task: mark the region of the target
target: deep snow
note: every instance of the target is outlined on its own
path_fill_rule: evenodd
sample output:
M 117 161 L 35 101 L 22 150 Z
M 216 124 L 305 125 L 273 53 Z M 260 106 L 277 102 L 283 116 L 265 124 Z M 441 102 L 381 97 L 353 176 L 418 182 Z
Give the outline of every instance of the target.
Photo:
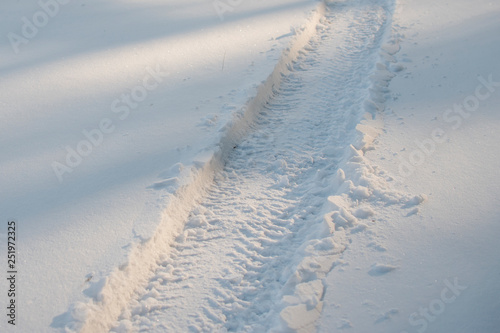
M 220 18 L 211 1 L 68 1 L 24 44 L 19 45 L 19 52 L 15 54 L 7 36 L 11 32 L 22 36 L 23 19 L 43 18 L 37 2 L 1 2 L 0 7 L 1 54 L 0 105 L 0 144 L 1 168 L 0 220 L 15 218 L 18 222 L 19 299 L 19 330 L 30 332 L 50 331 L 61 325 L 71 304 L 87 299 L 89 283 L 98 281 L 125 262 L 133 244 L 150 237 L 158 226 L 170 196 L 188 174 L 195 161 L 203 159 L 203 150 L 218 143 L 221 129 L 255 92 L 255 87 L 269 75 L 288 43 L 294 29 L 301 26 L 316 4 L 308 1 L 289 1 L 243 2 Z M 95 144 L 79 147 L 86 155 L 79 162 L 75 157 L 67 164 L 68 149 L 77 150 L 80 143 L 89 141 L 82 131 L 94 132 L 98 129 L 103 135 L 102 142 L 95 133 Z M 169 76 L 156 75 L 160 83 L 143 98 L 141 87 L 158 83 L 150 74 L 157 69 Z M 73 172 L 63 173 L 61 183 L 53 170 L 53 162 L 64 164 Z M 135 92 L 136 97 L 128 108 L 122 100 Z M 1 229 L 3 249 L 7 229 Z M 2 267 L 6 267 L 6 256 L 2 255 Z M 7 323 L 2 320 L 0 326 L 3 330 Z
M 500 184 L 498 180 L 499 86 L 500 76 L 497 60 L 500 5 L 490 1 L 342 1 L 330 3 L 325 20 L 322 5 L 312 1 L 227 2 L 223 1 L 171 1 L 167 4 L 154 1 L 81 1 L 64 4 L 16 50 L 9 41 L 9 33 L 22 34 L 23 20 L 41 19 L 40 6 L 34 3 L 1 4 L 2 57 L 0 86 L 1 174 L 0 219 L 18 221 L 18 331 L 46 332 L 72 328 L 91 332 L 112 331 L 239 330 L 382 332 L 497 332 L 499 325 L 498 252 Z M 6 248 L 6 229 L 1 231 L 1 247 Z M 66 156 L 72 149 L 89 156 Z

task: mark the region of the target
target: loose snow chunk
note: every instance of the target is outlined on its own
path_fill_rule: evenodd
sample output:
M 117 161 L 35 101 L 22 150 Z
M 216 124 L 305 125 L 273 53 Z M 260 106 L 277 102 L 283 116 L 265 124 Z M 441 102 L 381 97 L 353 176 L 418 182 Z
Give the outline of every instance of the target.
M 191 218 L 186 224 L 186 226 L 191 227 L 202 227 L 207 225 L 208 223 L 204 215 L 199 215 Z
M 328 197 L 328 200 L 331 205 L 331 209 L 334 210 L 339 210 L 347 207 L 348 205 L 344 198 L 340 196 L 336 195 L 337 196 L 332 196 Z
M 283 309 L 280 315 L 282 322 L 286 328 L 293 330 L 297 332 L 310 332 L 314 330 L 314 326 L 317 319 L 319 319 L 322 310 L 323 302 L 319 302 L 319 303 L 314 309 L 308 310 L 306 305 L 302 304 L 294 306 L 290 306 Z
M 350 233 L 352 234 L 364 231 L 365 230 L 369 227 L 365 224 L 359 223 L 361 224 L 359 224 L 355 227 L 351 229 Z
M 426 201 L 429 198 L 424 194 L 419 194 L 421 195 L 414 196 L 412 199 L 408 200 L 404 206 L 404 208 L 407 208 L 415 206 L 420 204 Z
M 343 182 L 344 182 L 346 178 L 345 173 L 340 167 L 337 171 L 336 178 L 337 181 L 339 185 Z
M 107 278 L 101 278 L 99 281 L 95 282 L 91 282 L 89 287 L 84 291 L 84 294 L 88 296 L 93 298 L 98 301 L 101 301 L 103 296 L 102 292 L 108 280 Z
M 72 318 L 80 322 L 84 322 L 86 320 L 90 313 L 96 309 L 96 306 L 92 303 L 87 304 L 87 303 L 78 302 L 73 306 L 71 307 L 70 311 Z
M 333 216 L 333 221 L 337 230 L 338 227 L 350 227 L 356 224 L 357 224 L 357 220 L 354 216 L 344 209 L 340 209 L 342 211 L 333 213 L 332 218 Z
M 361 123 L 356 126 L 356 128 L 360 135 L 360 139 L 355 146 L 356 149 L 361 150 L 364 152 L 372 148 L 373 143 L 375 140 L 379 135 L 381 131 L 377 128 L 373 126 L 369 125 L 366 125 L 367 121 L 364 121 L 364 123 Z
M 329 214 L 325 214 L 323 220 L 323 230 L 322 235 L 325 236 L 330 235 L 328 234 L 333 234 L 335 230 L 335 225 L 333 221 L 332 215 L 334 214 L 330 213 L 327 213 Z
M 370 217 L 374 215 L 376 213 L 369 207 L 363 207 L 365 208 L 360 208 L 355 211 L 354 216 L 356 216 L 358 218 L 365 219 Z
M 150 297 L 146 299 L 141 301 L 139 305 L 132 311 L 132 315 L 138 315 L 143 316 L 150 312 L 161 309 L 161 303 L 156 299 L 152 297 Z
M 364 199 L 368 198 L 371 194 L 370 190 L 367 187 L 363 186 L 359 186 L 354 189 L 353 193 L 357 198 Z
M 391 71 L 397 73 L 395 72 L 400 72 L 404 70 L 406 67 L 403 65 L 398 63 L 396 64 L 391 64 L 390 69 Z
M 124 319 L 119 322 L 119 326 L 118 326 L 111 330 L 111 332 L 122 333 L 132 332 L 133 330 L 133 324 L 130 320 L 126 319 Z
M 419 212 L 420 211 L 418 207 L 416 207 L 406 214 L 406 218 L 407 217 L 418 214 Z
M 389 54 L 392 55 L 397 54 L 395 53 L 399 52 L 400 48 L 399 42 L 393 41 L 392 42 L 386 43 L 383 46 L 382 44 L 382 49 Z
M 302 303 L 307 304 L 308 308 L 312 308 L 316 307 L 319 303 L 323 295 L 324 291 L 324 287 L 322 282 L 320 279 L 304 283 L 301 283 L 296 286 L 295 293 Z
M 383 275 L 392 271 L 396 269 L 397 267 L 395 266 L 383 264 L 373 264 L 370 269 L 368 273 L 369 275 L 374 276 L 378 276 Z
M 338 247 L 338 246 L 332 237 L 327 237 L 320 240 L 317 240 L 314 245 L 315 250 L 318 251 L 329 251 L 334 249 Z

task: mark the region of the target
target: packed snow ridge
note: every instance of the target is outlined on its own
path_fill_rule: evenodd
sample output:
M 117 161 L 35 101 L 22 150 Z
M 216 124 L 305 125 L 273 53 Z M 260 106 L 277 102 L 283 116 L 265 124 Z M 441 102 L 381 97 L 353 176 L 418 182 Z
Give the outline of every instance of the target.
M 69 311 L 71 319 L 65 328 L 69 331 L 90 332 L 124 332 L 148 330 L 159 332 L 243 331 L 308 332 L 313 331 L 322 310 L 326 275 L 337 265 L 341 265 L 340 255 L 349 246 L 348 234 L 368 232 L 377 221 L 377 213 L 382 207 L 393 206 L 408 215 L 416 213 L 425 196 L 411 196 L 393 189 L 394 178 L 365 159 L 365 153 L 373 148 L 382 129 L 382 114 L 390 80 L 401 67 L 392 56 L 399 51 L 398 37 L 391 34 L 394 0 L 360 1 L 321 3 L 308 22 L 299 31 L 270 76 L 258 89 L 257 93 L 221 131 L 219 146 L 206 149 L 192 168 L 177 164 L 168 176 L 150 187 L 159 191 L 176 191 L 170 198 L 160 225 L 152 238 L 137 244 L 131 251 L 127 262 L 90 288 L 88 302 L 75 304 Z M 396 266 L 379 263 L 371 268 L 369 275 L 383 275 L 395 270 Z

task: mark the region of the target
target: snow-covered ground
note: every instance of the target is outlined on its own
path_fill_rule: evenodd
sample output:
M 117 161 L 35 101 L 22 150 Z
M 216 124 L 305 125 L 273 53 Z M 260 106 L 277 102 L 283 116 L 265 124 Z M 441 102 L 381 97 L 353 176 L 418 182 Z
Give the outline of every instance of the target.
M 7 218 L 18 220 L 18 304 L 18 328 L 26 332 L 49 331 L 61 321 L 56 317 L 67 312 L 71 304 L 85 300 L 89 284 L 109 275 L 113 269 L 126 261 L 132 245 L 151 236 L 158 226 L 170 196 L 189 173 L 195 161 L 205 159 L 203 150 L 219 143 L 221 129 L 255 92 L 255 87 L 269 75 L 292 35 L 292 29 L 303 24 L 317 4 L 306 1 L 246 1 L 221 9 L 218 1 L 160 1 L 55 1 L 41 0 L 52 4 L 46 11 L 36 2 L 1 2 L 0 7 L 1 54 L 0 75 L 0 157 L 0 217 L 2 221 L 2 249 L 5 240 Z M 6 264 L 6 254 L 1 256 L 3 269 Z M 7 323 L 2 319 L 0 326 L 5 329 Z
M 350 332 L 500 332 L 500 289 L 497 284 L 500 277 L 499 253 L 500 217 L 499 143 L 500 139 L 500 67 L 496 59 L 500 53 L 500 4 L 490 1 L 416 2 L 400 0 L 394 19 L 394 35 L 401 40 L 401 50 L 394 57 L 405 68 L 393 78 L 389 87 L 391 97 L 386 104 L 384 133 L 379 137 L 376 149 L 366 154 L 372 163 L 393 175 L 399 188 L 412 193 L 424 193 L 428 199 L 412 217 L 397 211 L 377 210 L 376 219 L 368 234 L 353 235 L 352 243 L 339 264 L 328 276 L 324 311 L 319 326 L 321 332 L 341 331 Z M 374 265 L 387 265 L 396 269 L 386 274 L 372 274 Z
M 499 148 L 500 56 L 500 4 L 490 1 L 459 1 L 358 0 L 321 2 L 292 0 L 252 1 L 71 1 L 43 0 L 38 3 L 0 3 L 1 61 L 0 68 L 0 173 L 1 248 L 7 249 L 7 220 L 17 221 L 16 329 L 2 319 L 1 330 L 28 332 L 77 331 L 85 332 L 283 331 L 314 332 L 496 332 L 500 330 L 499 252 L 500 214 Z M 6 308 L 8 286 L 3 277 L 1 305 Z M 7 275 L 6 249 L 0 264 Z

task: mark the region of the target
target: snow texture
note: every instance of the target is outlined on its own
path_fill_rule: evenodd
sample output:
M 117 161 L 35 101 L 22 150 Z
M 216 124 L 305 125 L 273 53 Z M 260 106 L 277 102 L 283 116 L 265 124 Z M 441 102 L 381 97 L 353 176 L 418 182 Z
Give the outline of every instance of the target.
M 5 55 L 1 83 L 2 178 L 1 213 L 19 222 L 20 289 L 18 327 L 22 332 L 397 332 L 495 332 L 499 330 L 498 248 L 500 195 L 498 147 L 500 128 L 498 110 L 500 83 L 497 63 L 500 5 L 484 0 L 475 5 L 463 0 L 444 5 L 443 1 L 371 0 L 327 1 L 179 1 L 118 2 L 114 0 L 64 3 L 56 0 L 35 4 L 0 4 L 0 28 L 10 32 L 0 48 Z M 47 22 L 35 29 L 19 26 L 19 21 L 27 25 L 48 10 Z M 13 32 L 23 35 L 20 43 L 13 42 Z M 0 230 L 0 242 L 5 249 L 6 234 Z M 2 332 L 12 329 L 1 321 Z

